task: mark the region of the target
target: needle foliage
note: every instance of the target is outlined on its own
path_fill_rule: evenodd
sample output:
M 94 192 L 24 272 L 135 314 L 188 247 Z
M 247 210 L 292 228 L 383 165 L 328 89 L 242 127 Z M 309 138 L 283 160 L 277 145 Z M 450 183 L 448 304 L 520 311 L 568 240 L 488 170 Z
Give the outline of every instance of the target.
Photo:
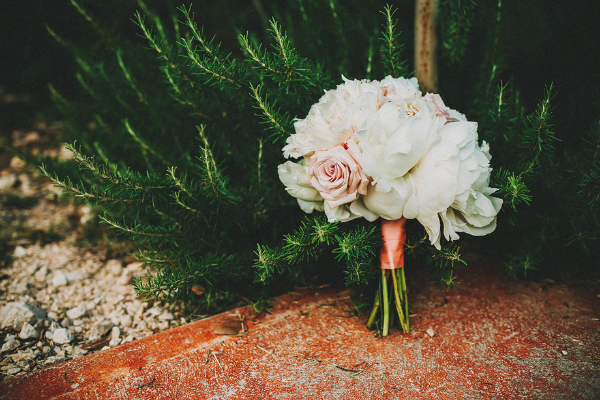
M 80 91 L 63 94 L 59 88 L 49 87 L 57 108 L 62 111 L 67 128 L 62 139 L 75 156 L 64 164 L 55 161 L 44 164 L 41 171 L 69 194 L 100 207 L 104 224 L 136 242 L 148 275 L 133 282 L 137 292 L 168 301 L 182 300 L 207 306 L 245 298 L 254 301 L 290 288 L 325 281 L 361 285 L 375 285 L 380 244 L 379 225 L 360 221 L 329 223 L 322 214 L 304 216 L 277 178 L 277 165 L 284 161 L 281 150 L 296 118 L 303 118 L 325 90 L 334 88 L 342 77 L 380 79 L 388 75 L 410 77 L 414 10 L 412 2 L 349 1 L 219 2 L 215 5 L 185 5 L 155 1 L 124 2 L 100 8 L 91 1 L 70 0 L 96 39 L 78 40 L 76 33 L 47 27 L 59 45 L 69 49 L 79 68 L 75 75 Z M 564 246 L 580 253 L 597 245 L 600 163 L 598 122 L 587 133 L 563 146 L 554 118 L 555 87 L 549 80 L 545 87 L 519 87 L 519 71 L 510 68 L 512 24 L 516 14 L 501 4 L 445 1 L 440 2 L 440 92 L 448 106 L 467 112 L 468 119 L 478 121 L 480 138 L 491 143 L 493 182 L 504 202 L 497 232 L 477 241 L 498 249 L 509 273 L 518 277 L 548 268 L 549 262 Z M 440 252 L 428 245 L 420 229 L 409 225 L 408 267 L 429 263 L 442 288 L 457 284 L 452 267 L 462 261 L 458 244 L 446 243 Z

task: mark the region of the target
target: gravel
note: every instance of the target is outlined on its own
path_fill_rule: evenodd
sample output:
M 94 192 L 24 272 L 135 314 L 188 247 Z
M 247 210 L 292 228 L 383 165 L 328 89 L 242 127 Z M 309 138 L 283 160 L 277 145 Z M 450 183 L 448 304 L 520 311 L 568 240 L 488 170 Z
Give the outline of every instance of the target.
M 114 268 L 117 263 L 122 264 L 124 260 L 104 259 L 101 255 L 64 242 L 43 245 L 35 244 L 19 249 L 20 257 L 14 257 L 11 267 L 2 271 L 10 277 L 0 282 L 1 297 L 0 302 L 0 324 L 4 327 L 0 332 L 2 347 L 0 351 L 0 371 L 5 379 L 70 359 L 112 347 L 166 330 L 186 322 L 178 313 L 167 310 L 160 304 L 140 301 L 136 296 L 128 280 L 121 279 L 125 273 L 129 275 L 135 270 L 128 265 L 120 269 Z M 86 278 L 70 280 L 65 284 L 54 279 L 38 280 L 35 275 L 44 268 L 51 272 L 50 276 L 57 276 L 56 272 L 62 272 L 64 277 L 75 271 Z M 15 282 L 27 282 L 28 290 L 14 294 Z M 142 270 L 136 265 L 135 272 L 142 274 Z
M 89 228 L 87 224 L 93 221 L 93 211 L 87 206 L 77 206 L 58 198 L 59 191 L 47 179 L 39 177 L 37 170 L 26 166 L 18 159 L 14 158 L 0 164 L 0 379 L 7 379 L 74 358 L 100 351 L 172 328 L 187 322 L 179 312 L 167 309 L 159 302 L 145 302 L 136 296 L 130 283 L 133 276 L 144 274 L 140 263 L 123 253 L 115 239 L 105 235 L 92 243 L 82 240 L 93 229 L 97 232 L 106 228 Z M 55 148 L 39 149 L 46 155 L 65 157 L 69 155 Z M 32 133 L 16 132 L 13 136 L 14 144 L 26 137 L 33 137 Z M 19 198 L 21 203 L 7 206 L 7 198 Z M 3 259 L 1 253 L 8 249 L 8 254 Z

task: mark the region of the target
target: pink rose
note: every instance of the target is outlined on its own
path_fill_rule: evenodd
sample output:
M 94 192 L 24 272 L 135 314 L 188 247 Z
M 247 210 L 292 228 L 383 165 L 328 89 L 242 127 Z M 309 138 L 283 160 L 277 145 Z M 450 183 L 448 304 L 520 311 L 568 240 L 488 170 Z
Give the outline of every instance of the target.
M 365 174 L 351 151 L 340 145 L 329 150 L 323 151 L 316 151 L 310 158 L 310 162 L 308 172 L 308 177 L 311 184 L 321 195 L 331 209 L 343 204 L 349 203 L 355 200 L 359 194 L 366 195 L 369 178 Z

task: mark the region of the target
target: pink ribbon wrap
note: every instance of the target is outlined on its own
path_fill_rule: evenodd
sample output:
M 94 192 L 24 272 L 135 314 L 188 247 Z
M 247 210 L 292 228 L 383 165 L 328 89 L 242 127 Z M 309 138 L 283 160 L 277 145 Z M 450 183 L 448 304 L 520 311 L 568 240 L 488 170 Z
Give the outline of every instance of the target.
M 405 227 L 406 219 L 402 218 L 397 220 L 386 220 L 382 219 L 382 223 L 381 230 L 384 243 L 380 252 L 381 268 L 384 269 L 395 269 L 404 267 L 404 257 L 403 246 L 406 239 L 406 232 Z

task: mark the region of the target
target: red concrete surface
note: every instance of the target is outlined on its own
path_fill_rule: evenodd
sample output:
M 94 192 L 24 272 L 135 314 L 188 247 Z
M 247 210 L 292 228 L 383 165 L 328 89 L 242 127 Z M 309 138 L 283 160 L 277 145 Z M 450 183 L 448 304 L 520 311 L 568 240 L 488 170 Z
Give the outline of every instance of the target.
M 238 309 L 92 355 L 73 360 L 0 383 L 0 399 L 360 399 L 600 399 L 600 301 L 597 284 L 564 285 L 546 281 L 539 283 L 512 281 L 502 276 L 499 269 L 475 261 L 458 271 L 460 285 L 451 291 L 440 292 L 421 274 L 409 267 L 407 271 L 412 313 L 410 334 L 402 334 L 396 329 L 384 340 L 365 328 L 364 319 L 353 316 L 347 293 L 328 289 L 302 290 L 276 298 L 272 313 L 248 323 L 248 330 L 236 336 L 217 335 L 213 331 L 225 320 L 239 320 L 238 315 L 250 315 L 247 308 Z M 435 333 L 433 337 L 425 333 L 430 327 Z

